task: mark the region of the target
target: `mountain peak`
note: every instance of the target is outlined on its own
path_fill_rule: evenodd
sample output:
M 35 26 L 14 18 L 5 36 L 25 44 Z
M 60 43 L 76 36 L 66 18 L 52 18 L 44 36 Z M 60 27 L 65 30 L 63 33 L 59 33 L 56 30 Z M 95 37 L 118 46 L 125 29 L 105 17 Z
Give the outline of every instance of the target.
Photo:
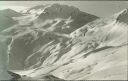
M 119 12 L 116 20 L 118 21 L 116 22 L 122 22 L 128 24 L 128 18 L 127 20 L 128 16 L 128 9 L 126 9 L 122 10 L 121 12 Z
M 69 18 L 71 16 L 76 15 L 81 12 L 80 11 L 78 8 L 72 6 L 57 4 L 53 4 L 44 9 L 43 13 L 39 16 L 41 17 L 45 17 L 45 18 L 43 18 L 44 20 L 46 17 L 50 18 L 59 18 L 57 17 L 62 18 Z
M 57 32 L 61 32 L 62 34 L 62 32 L 68 34 L 75 30 L 76 29 L 94 20 L 98 18 L 98 17 L 82 11 L 80 9 L 73 6 L 66 5 L 60 4 L 53 4 L 49 6 L 44 9 L 42 13 L 41 13 L 35 21 L 36 25 L 38 22 L 38 26 L 41 22 L 41 24 L 46 21 L 48 22 L 48 20 L 53 21 L 57 22 L 56 21 L 56 19 L 59 19 L 59 21 L 62 21 L 53 25 L 56 27 L 54 28 Z M 60 25 L 61 23 L 61 27 Z M 60 28 L 57 28 L 58 27 Z M 55 29 L 56 28 L 58 29 Z
M 73 6 L 59 4 L 55 3 L 57 4 L 53 4 L 49 6 L 44 9 L 43 14 L 42 12 L 38 18 L 42 20 L 50 19 L 61 18 L 66 19 L 70 17 L 73 19 L 77 17 L 77 19 L 80 18 L 80 15 L 82 19 L 86 16 L 90 16 L 91 14 L 86 13 L 79 10 L 80 9 Z M 97 18 L 96 15 L 95 17 Z

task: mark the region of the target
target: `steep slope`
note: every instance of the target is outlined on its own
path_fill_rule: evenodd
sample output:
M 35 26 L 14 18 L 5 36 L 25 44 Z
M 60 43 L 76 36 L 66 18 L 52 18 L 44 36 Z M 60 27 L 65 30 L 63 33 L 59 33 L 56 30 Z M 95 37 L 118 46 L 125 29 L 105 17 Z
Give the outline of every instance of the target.
M 73 38 L 65 43 L 66 44 L 68 44 L 65 46 L 61 44 L 59 44 L 53 48 L 50 48 L 50 50 L 43 50 L 42 52 L 44 55 L 44 51 L 46 51 L 52 53 L 44 60 L 39 60 L 39 62 L 35 65 L 39 67 L 37 68 L 26 71 L 22 73 L 23 72 L 19 72 L 19 74 L 25 74 L 25 72 L 27 76 L 39 79 L 44 79 L 45 76 L 52 75 L 65 80 L 126 80 L 127 78 L 127 48 L 128 42 L 127 40 L 128 24 L 125 22 L 127 18 L 123 19 L 125 20 L 119 20 L 123 18 L 121 17 L 128 16 L 122 12 L 118 17 L 113 20 L 114 19 L 107 19 L 108 22 L 107 22 L 103 24 L 104 21 L 102 21 L 96 20 L 93 24 L 92 23 L 93 27 L 86 27 L 90 25 L 90 23 L 75 31 L 74 32 L 78 31 L 77 32 L 77 33 L 82 31 L 86 31 L 80 35 L 76 36 L 72 36 Z M 52 46 L 50 45 L 50 43 L 49 46 L 46 47 L 46 46 L 43 48 L 47 49 Z M 97 22 L 102 24 L 101 26 L 97 25 Z M 120 16 L 122 13 L 124 15 Z M 71 34 L 74 35 L 76 34 Z
M 21 17 L 17 17 L 17 21 L 18 19 L 19 23 L 22 22 L 22 24 L 18 24 L 14 26 L 3 31 L 5 35 L 9 34 L 13 39 L 10 45 L 9 44 L 10 62 L 10 68 L 13 69 L 18 69 L 35 68 L 41 66 L 44 61 L 48 57 L 51 55 L 52 55 L 52 51 L 50 53 L 50 50 L 56 50 L 67 49 L 71 47 L 65 48 L 69 43 L 67 42 L 71 39 L 69 35 L 71 32 L 80 27 L 80 26 L 85 24 L 98 18 L 98 17 L 82 12 L 78 9 L 74 7 L 70 7 L 65 5 L 53 4 L 53 5 L 46 7 L 44 11 L 39 16 L 38 15 L 36 20 L 36 18 L 31 21 L 30 22 L 29 19 L 31 20 L 31 16 L 33 18 L 31 15 L 36 15 L 34 14 L 28 14 L 25 16 Z M 66 30 L 60 29 L 62 27 L 70 26 L 75 28 L 67 28 Z M 44 16 L 44 12 L 46 12 L 47 10 L 52 14 L 45 16 Z M 58 11 L 59 10 L 55 8 L 62 8 L 62 12 Z M 43 17 L 46 17 L 45 20 L 47 21 L 42 21 Z M 76 22 L 80 22 L 78 26 Z M 42 23 L 47 23 L 43 26 Z M 63 51 L 62 55 L 63 54 L 66 52 L 62 50 Z M 73 12 L 74 11 L 77 13 L 73 14 Z M 55 16 L 56 13 L 59 16 Z M 76 24 L 77 27 L 73 26 Z M 38 25 L 42 25 L 42 26 L 38 26 Z M 61 13 L 64 12 L 64 14 Z M 65 15 L 64 16 L 64 17 L 61 16 Z M 29 15 L 30 18 L 28 18 Z M 21 58 L 18 57 L 22 57 L 23 58 Z M 52 8 L 52 12 L 51 10 Z M 53 14 L 53 18 L 52 16 Z M 73 19 L 73 23 L 72 21 Z M 85 16 L 87 17 L 84 17 Z M 52 18 L 54 19 L 51 19 Z M 24 22 L 25 21 L 27 22 Z M 38 21 L 40 22 L 37 22 Z
M 23 79 L 32 79 L 47 80 L 45 79 L 52 80 L 58 79 L 65 80 L 126 80 L 127 78 L 127 49 L 128 43 L 127 39 L 128 25 L 127 21 L 128 21 L 127 17 L 128 13 L 126 9 L 110 17 L 103 19 L 99 19 L 99 18 L 89 14 L 82 12 L 78 9 L 73 7 L 71 7 L 64 5 L 54 4 L 50 6 L 45 8 L 43 12 L 33 21 L 31 22 L 34 24 L 26 25 L 27 24 L 21 25 L 17 25 L 5 30 L 1 33 L 12 36 L 12 40 L 9 46 L 8 52 L 10 53 L 10 67 L 16 73 L 21 75 L 24 76 Z M 20 71 L 15 71 L 16 70 L 22 70 Z

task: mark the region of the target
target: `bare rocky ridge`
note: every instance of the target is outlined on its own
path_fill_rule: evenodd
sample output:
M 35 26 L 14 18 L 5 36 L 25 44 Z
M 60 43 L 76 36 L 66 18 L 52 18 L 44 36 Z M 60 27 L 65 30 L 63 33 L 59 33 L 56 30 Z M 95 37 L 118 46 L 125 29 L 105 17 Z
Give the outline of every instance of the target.
M 128 9 L 125 9 L 121 11 L 118 15 L 117 20 L 118 22 L 122 22 L 128 24 L 128 18 L 127 20 L 128 14 Z
M 126 9 L 110 17 L 102 19 L 90 14 L 82 12 L 78 9 L 74 7 L 64 5 L 54 4 L 53 5 L 46 7 L 41 14 L 37 16 L 34 20 L 28 24 L 18 24 L 3 31 L 2 32 L 3 35 L 8 35 L 12 36 L 13 40 L 9 45 L 10 61 L 10 69 L 16 73 L 21 75 L 23 80 L 29 79 L 50 80 L 57 80 L 55 79 L 62 80 L 127 80 L 127 47 L 128 43 L 127 39 L 128 25 L 128 21 L 127 17 L 128 13 Z M 25 15 L 23 19 L 27 19 Z M 21 22 L 20 19 L 19 17 L 19 22 Z M 28 13 L 27 17 L 30 15 Z

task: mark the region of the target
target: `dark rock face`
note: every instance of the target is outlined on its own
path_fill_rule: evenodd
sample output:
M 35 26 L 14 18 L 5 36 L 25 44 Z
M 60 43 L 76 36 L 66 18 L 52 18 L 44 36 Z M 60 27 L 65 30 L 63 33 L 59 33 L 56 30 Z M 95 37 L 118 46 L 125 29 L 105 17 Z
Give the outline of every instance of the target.
M 79 14 L 80 11 L 78 11 L 80 10 L 74 7 L 70 7 L 66 5 L 54 4 L 49 7 L 45 8 L 44 13 L 43 13 L 38 17 L 43 20 L 48 19 L 60 18 L 64 18 L 64 19 L 69 17 L 71 17 L 69 16 L 74 17 L 78 14 Z
M 10 80 L 16 80 L 21 79 L 21 76 L 20 75 L 10 71 L 7 71 L 9 75 L 10 74 L 13 78 Z
M 117 18 L 117 22 L 120 22 L 128 24 L 128 9 L 123 9 L 125 10 L 121 11 L 121 14 L 120 12 Z
M 98 17 L 95 16 L 81 11 L 79 9 L 72 6 L 62 5 L 58 4 L 54 4 L 49 7 L 45 8 L 43 13 L 39 15 L 38 20 L 37 18 L 37 22 L 41 22 L 41 23 L 49 19 L 53 20 L 56 19 L 60 18 L 61 19 L 66 19 L 71 18 L 71 20 L 74 20 L 70 23 L 66 24 L 64 24 L 71 27 L 67 28 L 69 29 L 64 29 L 60 28 L 65 25 L 60 25 L 62 26 L 58 28 L 57 28 L 54 30 L 61 33 L 65 33 L 68 34 L 72 32 L 78 28 L 88 23 L 89 22 L 90 22 L 98 18 Z
M 10 68 L 21 69 L 25 68 L 25 66 L 29 66 L 29 67 L 33 65 L 40 60 L 38 59 L 41 58 L 41 52 L 39 50 L 49 43 L 49 42 L 54 41 L 53 44 L 56 44 L 60 42 L 59 39 L 60 38 L 61 38 L 65 41 L 69 39 L 68 38 L 61 36 L 59 36 L 53 33 L 48 32 L 46 33 L 44 32 L 40 33 L 42 35 L 39 35 L 39 32 L 38 30 L 38 34 L 36 39 L 32 34 L 34 32 L 31 32 L 17 38 L 18 39 L 13 40 L 10 49 L 11 47 L 10 52 Z M 45 54 L 44 55 L 45 58 L 49 56 L 49 54 L 47 53 Z M 21 58 L 18 57 L 22 57 L 23 58 Z M 18 59 L 16 58 L 20 58 L 19 59 Z M 29 61 L 30 59 L 30 63 Z M 35 59 L 32 59 L 33 58 Z
M 59 78 L 52 75 L 48 75 L 46 76 L 45 76 L 41 79 L 48 80 L 57 80 L 66 81 L 64 80 Z

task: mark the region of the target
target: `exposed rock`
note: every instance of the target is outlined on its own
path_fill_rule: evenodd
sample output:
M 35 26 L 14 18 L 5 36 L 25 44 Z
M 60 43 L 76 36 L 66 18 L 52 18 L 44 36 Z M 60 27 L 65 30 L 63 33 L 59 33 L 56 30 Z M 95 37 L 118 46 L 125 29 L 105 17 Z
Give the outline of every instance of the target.
M 119 22 L 122 23 L 120 22 L 127 24 L 128 24 L 128 18 L 127 20 L 128 16 L 128 9 L 126 9 L 122 10 L 119 14 L 118 12 L 117 22 Z
M 34 20 L 32 20 L 33 24 L 29 25 L 23 24 L 25 25 L 17 25 L 7 29 L 2 32 L 2 33 L 7 35 L 11 35 L 13 39 L 11 43 L 9 44 L 9 48 L 8 52 L 10 53 L 10 65 L 11 69 L 16 70 L 21 70 L 14 73 L 22 75 L 23 80 L 31 79 L 46 80 L 82 80 L 127 80 L 127 45 L 128 47 L 127 34 L 128 29 L 127 20 L 127 9 L 121 12 L 110 17 L 104 19 L 85 13 L 74 7 L 64 5 L 54 4 L 53 5 L 46 7 L 42 13 Z M 22 20 L 26 19 L 25 15 Z

